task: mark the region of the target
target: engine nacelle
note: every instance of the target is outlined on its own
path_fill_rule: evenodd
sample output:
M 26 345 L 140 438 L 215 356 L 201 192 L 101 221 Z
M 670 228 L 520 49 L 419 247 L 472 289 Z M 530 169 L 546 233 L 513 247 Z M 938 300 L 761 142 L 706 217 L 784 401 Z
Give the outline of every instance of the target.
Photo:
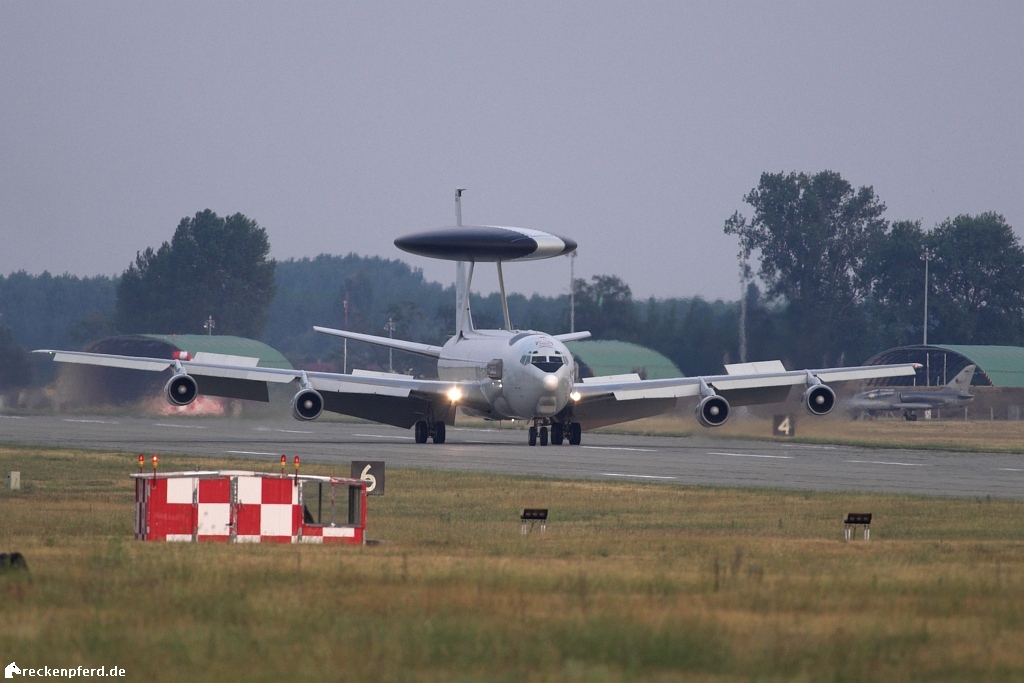
M 291 404 L 292 415 L 295 419 L 305 421 L 314 420 L 322 414 L 324 407 L 324 402 L 320 393 L 312 389 L 305 389 L 298 392 L 293 398 Z
M 700 424 L 706 427 L 713 427 L 720 426 L 725 423 L 729 416 L 730 406 L 726 399 L 721 396 L 715 395 L 711 395 L 702 399 L 697 406 L 696 410 L 697 418 Z
M 195 379 L 186 374 L 177 374 L 170 379 L 166 384 L 164 388 L 164 393 L 168 402 L 176 406 L 183 406 L 191 404 L 198 397 L 198 386 Z
M 817 384 L 808 388 L 802 396 L 802 401 L 806 411 L 812 415 L 822 416 L 830 413 L 836 404 L 836 396 L 834 391 L 829 387 L 823 384 Z

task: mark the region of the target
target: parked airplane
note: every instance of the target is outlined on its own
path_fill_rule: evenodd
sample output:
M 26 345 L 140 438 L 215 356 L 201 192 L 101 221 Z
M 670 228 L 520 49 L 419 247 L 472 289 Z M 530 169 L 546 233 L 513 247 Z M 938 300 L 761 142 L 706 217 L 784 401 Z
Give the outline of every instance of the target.
M 916 411 L 965 406 L 975 398 L 969 391 L 976 365 L 968 365 L 947 384 L 943 387 L 931 389 L 912 388 L 902 389 L 893 388 L 875 389 L 858 394 L 849 401 L 849 407 L 858 412 L 862 411 L 872 416 L 879 412 L 904 410 L 904 418 L 909 421 L 917 421 Z
M 536 230 L 490 226 L 462 227 L 460 191 L 456 195 L 457 226 L 408 235 L 394 241 L 399 248 L 418 255 L 457 261 L 456 332 L 443 346 L 438 346 L 321 327 L 315 331 L 437 359 L 438 380 L 422 379 L 396 374 L 354 370 L 350 375 L 211 363 L 192 360 L 147 358 L 42 349 L 56 361 L 172 373 L 163 391 L 170 404 L 189 405 L 200 394 L 268 402 L 270 383 L 291 384 L 297 389 L 290 406 L 295 419 L 314 420 L 326 410 L 414 430 L 416 443 L 445 443 L 447 425 L 453 424 L 458 407 L 467 415 L 493 420 L 517 419 L 529 422 L 528 444 L 563 444 L 579 445 L 584 430 L 670 412 L 680 399 L 697 398 L 697 421 L 708 428 L 725 424 L 732 406 L 783 401 L 794 384 L 806 386 L 801 400 L 809 414 L 824 415 L 832 411 L 837 397 L 826 383 L 916 374 L 914 364 L 788 371 L 778 366 L 718 376 L 642 380 L 635 374 L 577 379 L 576 362 L 564 342 L 590 337 L 589 331 L 555 335 L 514 328 L 510 322 L 501 263 L 548 258 L 573 252 L 575 241 Z M 476 263 L 496 262 L 504 320 L 503 329 L 479 330 L 473 326 L 469 295 Z

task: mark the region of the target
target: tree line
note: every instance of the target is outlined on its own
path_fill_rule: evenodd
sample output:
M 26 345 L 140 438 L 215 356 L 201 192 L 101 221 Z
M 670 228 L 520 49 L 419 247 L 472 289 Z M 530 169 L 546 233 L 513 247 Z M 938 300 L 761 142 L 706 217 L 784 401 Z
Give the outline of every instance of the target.
M 924 331 L 925 267 L 929 273 L 928 340 L 932 343 L 1024 345 L 1024 251 L 1012 229 L 1000 214 L 958 215 L 926 231 L 919 221 L 887 221 L 884 206 L 871 187 L 855 188 L 834 171 L 815 173 L 765 173 L 743 200 L 752 210 L 749 219 L 738 211 L 724 222 L 724 231 L 739 238 L 741 271 L 748 281 L 742 301 L 707 301 L 701 297 L 634 300 L 629 285 L 616 275 L 599 275 L 573 282 L 576 329 L 589 329 L 596 339 L 616 339 L 648 346 L 671 358 L 687 375 L 721 372 L 723 363 L 780 358 L 790 367 L 856 364 L 885 348 L 921 342 Z M 33 276 L 20 271 L 0 279 L 0 389 L 26 384 L 32 372 L 25 348 L 78 348 L 92 339 L 116 333 L 205 333 L 212 319 L 215 333 L 262 339 L 301 367 L 389 369 L 427 375 L 434 370 L 426 359 L 355 343 L 347 344 L 312 331 L 314 324 L 440 344 L 455 330 L 454 287 L 424 280 L 422 271 L 398 260 L 350 255 L 273 261 L 266 230 L 242 214 L 222 217 L 209 210 L 182 219 L 168 243 L 141 251 L 120 277 Z M 510 317 L 517 328 L 561 332 L 569 331 L 569 295 L 550 297 L 509 295 Z M 498 327 L 503 317 L 498 295 L 473 295 L 472 306 L 477 327 Z M 740 341 L 741 316 L 745 342 Z

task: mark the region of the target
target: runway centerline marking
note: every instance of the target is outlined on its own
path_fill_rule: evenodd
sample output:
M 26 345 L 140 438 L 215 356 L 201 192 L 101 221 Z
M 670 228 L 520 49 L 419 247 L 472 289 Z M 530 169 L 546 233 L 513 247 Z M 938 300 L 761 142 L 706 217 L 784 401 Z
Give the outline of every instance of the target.
M 707 455 L 718 455 L 736 457 L 749 457 L 758 458 L 781 459 L 791 459 L 795 456 L 781 455 L 748 454 L 721 452 L 708 452 Z
M 1024 469 L 1018 468 L 995 468 L 997 472 L 998 471 L 1003 471 L 1020 472 L 1024 472 Z
M 228 450 L 224 453 L 234 454 L 257 455 L 278 455 L 278 453 L 264 452 L 245 451 L 237 450 Z
M 909 463 L 885 461 L 874 461 L 852 460 L 846 460 L 845 462 L 851 463 L 866 464 L 892 465 L 895 466 L 916 466 L 927 467 L 932 465 L 921 463 Z
M 674 480 L 678 477 L 670 476 L 646 475 L 637 474 L 615 473 L 602 473 L 602 476 L 634 478 L 666 480 Z
M 360 437 L 370 438 L 393 439 L 401 439 L 414 440 L 414 437 L 407 436 L 391 435 L 382 435 L 360 434 L 353 434 L 353 436 Z
M 67 422 L 80 423 L 110 424 L 120 424 L 116 421 L 103 420 L 93 419 L 74 419 L 66 418 L 63 420 Z
M 26 418 L 22 416 L 4 415 L 0 415 L 0 418 L 5 419 L 26 419 Z
M 194 429 L 205 429 L 207 426 L 191 425 L 182 425 L 166 423 L 155 423 L 154 426 L 175 428 Z
M 589 449 L 603 450 L 626 451 L 649 452 L 657 452 L 657 449 L 629 448 L 631 447 L 612 447 L 590 446 L 582 446 L 582 448 Z

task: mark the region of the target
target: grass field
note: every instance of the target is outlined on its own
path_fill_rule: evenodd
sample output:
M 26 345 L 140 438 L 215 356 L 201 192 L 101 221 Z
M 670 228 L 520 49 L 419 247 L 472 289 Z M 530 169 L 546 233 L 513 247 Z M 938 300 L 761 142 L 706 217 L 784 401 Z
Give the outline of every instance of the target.
M 810 417 L 798 409 L 790 413 L 795 417 L 796 430 L 792 442 L 841 444 L 879 448 L 901 448 L 979 452 L 1003 452 L 1024 454 L 1024 421 L 986 420 L 923 420 L 908 422 L 900 418 L 854 421 L 839 413 L 824 417 Z M 699 426 L 691 414 L 680 414 L 639 420 L 607 428 L 608 432 L 681 436 L 698 435 L 716 438 L 739 438 L 764 439 L 773 437 L 771 418 L 744 416 L 733 417 L 724 426 L 710 430 Z
M 23 491 L 0 491 L 0 551 L 21 551 L 31 571 L 0 574 L 0 666 L 120 666 L 131 680 L 613 681 L 1024 681 L 1024 502 L 747 490 L 568 481 L 419 470 L 389 470 L 387 496 L 370 499 L 368 537 L 385 541 L 367 547 L 239 546 L 145 543 L 132 540 L 134 461 L 124 454 L 0 448 L 0 471 L 21 470 Z M 856 510 L 875 513 L 871 541 L 843 542 L 842 517 Z M 552 517 L 546 533 L 520 534 L 518 514 L 521 507 L 548 507 Z M 238 461 L 163 457 L 160 470 L 240 466 Z M 345 474 L 323 467 L 303 466 L 306 473 Z

